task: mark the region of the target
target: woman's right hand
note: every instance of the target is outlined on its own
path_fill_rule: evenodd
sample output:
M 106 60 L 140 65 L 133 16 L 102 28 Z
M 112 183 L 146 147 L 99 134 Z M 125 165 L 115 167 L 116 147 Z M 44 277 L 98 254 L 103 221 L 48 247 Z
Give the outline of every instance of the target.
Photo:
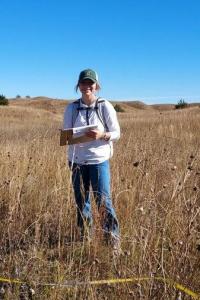
M 104 133 L 104 132 L 97 130 L 91 130 L 87 132 L 86 135 L 86 136 L 91 138 L 95 140 L 101 139 L 103 137 Z

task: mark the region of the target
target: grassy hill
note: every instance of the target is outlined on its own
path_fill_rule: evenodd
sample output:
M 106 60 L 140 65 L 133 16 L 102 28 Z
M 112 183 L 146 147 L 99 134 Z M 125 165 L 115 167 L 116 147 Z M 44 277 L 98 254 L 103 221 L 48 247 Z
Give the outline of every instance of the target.
M 81 242 L 79 232 L 76 226 L 76 212 L 70 172 L 66 157 L 66 148 L 59 146 L 59 129 L 62 123 L 63 112 L 67 101 L 40 97 L 33 99 L 10 100 L 10 106 L 0 107 L 0 220 L 0 273 L 2 277 L 17 279 L 28 282 L 30 287 L 36 291 L 35 299 L 95 299 L 142 299 L 146 300 L 175 299 L 181 294 L 181 298 L 187 298 L 183 289 L 180 294 L 171 281 L 175 281 L 200 294 L 199 283 L 200 234 L 199 221 L 200 193 L 200 109 L 196 107 L 180 110 L 167 110 L 162 113 L 156 109 L 145 105 L 125 102 L 119 102 L 126 108 L 126 112 L 118 115 L 121 129 L 121 138 L 114 146 L 114 155 L 111 161 L 111 185 L 113 202 L 119 220 L 123 255 L 118 258 L 113 257 L 111 248 L 104 244 L 101 226 L 103 214 L 98 212 L 94 200 L 92 205 L 94 218 L 94 235 L 91 242 Z M 60 283 L 80 281 L 85 282 L 110 278 L 134 278 L 151 278 L 147 280 L 113 285 L 87 285 L 70 288 L 43 286 L 42 283 Z M 0 283 L 0 290 L 5 292 L 5 299 L 28 299 L 27 290 L 19 285 Z M 158 282 L 155 277 L 164 278 Z
M 65 106 L 73 100 L 55 99 L 42 96 L 38 96 L 40 97 L 28 98 L 30 99 L 24 98 L 15 98 L 9 99 L 9 103 L 13 106 L 30 107 L 47 110 L 53 113 L 62 113 L 64 110 Z M 140 101 L 135 100 L 137 101 L 111 101 L 114 107 L 117 103 L 126 113 L 136 112 L 140 110 L 157 111 L 163 111 L 161 112 L 173 110 L 175 109 L 175 104 L 158 104 L 148 105 Z M 190 103 L 189 105 L 188 103 L 188 108 L 193 107 L 199 107 L 200 103 Z
M 49 111 L 53 113 L 59 113 L 63 112 L 65 107 L 69 102 L 70 101 L 65 100 L 61 100 L 44 97 L 37 97 L 33 98 L 27 99 L 22 98 L 18 99 L 14 98 L 9 100 L 10 105 L 15 106 L 26 107 L 30 107 L 39 109 L 43 109 Z

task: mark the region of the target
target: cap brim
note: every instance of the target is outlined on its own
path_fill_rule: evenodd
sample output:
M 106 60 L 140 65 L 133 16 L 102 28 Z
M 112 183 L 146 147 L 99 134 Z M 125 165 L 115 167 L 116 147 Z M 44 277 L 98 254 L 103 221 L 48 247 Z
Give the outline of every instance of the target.
M 93 81 L 91 82 L 97 83 L 97 80 L 94 79 L 89 77 L 85 77 L 81 79 L 80 82 L 87 79 Z

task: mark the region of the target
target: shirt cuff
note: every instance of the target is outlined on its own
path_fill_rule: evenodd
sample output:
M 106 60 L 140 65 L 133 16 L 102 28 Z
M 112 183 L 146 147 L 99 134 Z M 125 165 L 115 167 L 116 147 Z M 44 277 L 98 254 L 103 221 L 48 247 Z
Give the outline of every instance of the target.
M 108 132 L 110 133 L 110 137 L 109 141 L 117 141 L 120 137 L 120 133 L 115 131 L 113 132 Z

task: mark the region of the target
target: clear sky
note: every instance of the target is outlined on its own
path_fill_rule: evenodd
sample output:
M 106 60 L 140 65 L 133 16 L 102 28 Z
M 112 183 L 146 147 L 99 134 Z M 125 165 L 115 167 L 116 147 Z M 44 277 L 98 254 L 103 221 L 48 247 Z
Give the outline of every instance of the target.
M 74 89 L 79 73 L 82 69 L 89 68 L 95 69 L 99 75 L 102 88 L 100 95 L 111 100 L 141 100 L 148 104 L 153 103 L 176 103 L 181 97 L 190 102 L 200 102 L 200 0 L 92 0 L 75 0 L 0 0 L 0 93 L 12 98 L 18 94 L 22 96 L 45 96 L 57 98 L 71 99 L 78 97 Z

